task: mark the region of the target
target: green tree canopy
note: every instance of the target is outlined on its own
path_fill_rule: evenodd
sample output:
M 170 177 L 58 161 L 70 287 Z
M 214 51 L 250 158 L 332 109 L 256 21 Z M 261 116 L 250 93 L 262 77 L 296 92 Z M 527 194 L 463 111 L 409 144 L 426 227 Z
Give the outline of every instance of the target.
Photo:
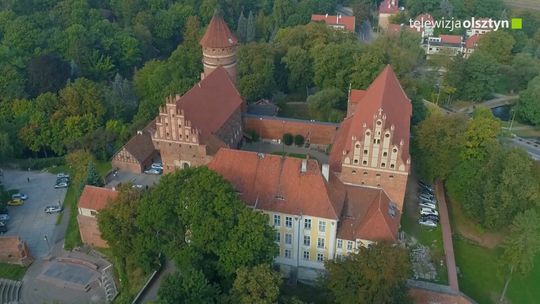
M 346 103 L 345 94 L 340 90 L 334 88 L 330 88 L 318 92 L 315 94 L 308 97 L 307 101 L 310 112 L 313 117 L 318 120 L 322 121 L 339 122 L 343 119 L 344 115 L 344 111 L 346 107 Z
M 247 304 L 257 303 L 258 304 L 270 304 L 277 303 L 279 293 L 279 287 L 281 283 L 281 278 L 280 274 L 271 269 L 270 265 L 266 264 L 262 264 L 251 267 L 243 267 L 238 269 L 236 273 L 236 278 L 230 293 L 234 303 Z
M 540 126 L 540 76 L 536 76 L 536 77 L 528 83 L 527 89 L 521 92 L 518 104 L 514 108 L 519 118 L 526 122 L 530 123 L 537 126 Z
M 158 293 L 158 299 L 157 303 L 162 304 L 174 304 L 178 303 L 195 304 L 204 304 L 219 303 L 219 299 L 220 291 L 219 287 L 208 282 L 203 273 L 199 270 L 195 270 L 191 268 L 187 268 L 167 276 L 160 286 Z
M 325 284 L 334 296 L 336 303 L 407 303 L 407 290 L 406 281 L 410 277 L 411 269 L 408 253 L 406 249 L 394 245 L 382 243 L 372 244 L 369 248 L 360 247 L 359 252 L 351 254 L 342 261 L 330 261 L 326 262 L 326 267 L 328 272 Z

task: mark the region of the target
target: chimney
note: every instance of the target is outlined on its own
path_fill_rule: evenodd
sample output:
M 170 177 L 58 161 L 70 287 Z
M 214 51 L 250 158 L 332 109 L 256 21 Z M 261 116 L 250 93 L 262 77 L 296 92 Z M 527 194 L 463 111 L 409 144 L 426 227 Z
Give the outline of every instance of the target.
M 322 167 L 322 174 L 327 182 L 329 181 L 329 164 L 323 164 Z
M 301 173 L 306 173 L 307 171 L 307 159 L 303 159 L 302 161 L 301 168 Z

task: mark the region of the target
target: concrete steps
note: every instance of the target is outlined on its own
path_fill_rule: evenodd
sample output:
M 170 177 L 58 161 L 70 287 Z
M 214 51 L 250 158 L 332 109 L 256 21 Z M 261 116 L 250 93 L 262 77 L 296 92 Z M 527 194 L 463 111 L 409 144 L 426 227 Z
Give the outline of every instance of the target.
M 4 304 L 16 304 L 20 303 L 20 294 L 21 290 L 22 282 L 5 279 L 0 279 L 0 303 Z

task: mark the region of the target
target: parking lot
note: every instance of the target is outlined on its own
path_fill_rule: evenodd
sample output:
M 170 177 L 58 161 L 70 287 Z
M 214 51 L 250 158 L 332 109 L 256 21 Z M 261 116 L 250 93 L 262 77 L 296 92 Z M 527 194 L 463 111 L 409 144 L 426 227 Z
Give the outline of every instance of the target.
M 8 230 L 5 235 L 10 236 L 20 236 L 27 244 L 30 250 L 31 255 L 35 258 L 41 258 L 47 256 L 49 252 L 49 246 L 52 246 L 59 226 L 55 225 L 59 214 L 53 214 L 49 215 L 44 212 L 45 206 L 62 204 L 66 193 L 66 189 L 54 189 L 54 185 L 56 181 L 56 175 L 44 172 L 31 171 L 4 170 L 3 181 L 4 186 L 6 190 L 16 189 L 29 196 L 22 206 L 8 206 L 10 219 L 7 224 Z M 45 239 L 47 236 L 48 242 Z
M 107 181 L 106 188 L 112 188 L 117 186 L 120 184 L 131 183 L 134 185 L 140 185 L 144 188 L 152 186 L 159 181 L 161 175 L 155 175 L 147 174 L 143 173 L 137 174 L 131 172 L 119 170 L 116 176 L 111 175 Z

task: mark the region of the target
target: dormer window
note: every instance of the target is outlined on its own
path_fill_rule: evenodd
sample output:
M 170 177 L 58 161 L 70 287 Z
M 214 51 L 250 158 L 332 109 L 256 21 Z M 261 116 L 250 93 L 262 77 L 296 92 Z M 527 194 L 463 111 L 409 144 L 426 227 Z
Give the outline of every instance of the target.
M 276 194 L 275 199 L 280 200 L 285 200 L 285 198 L 281 195 L 277 195 Z

